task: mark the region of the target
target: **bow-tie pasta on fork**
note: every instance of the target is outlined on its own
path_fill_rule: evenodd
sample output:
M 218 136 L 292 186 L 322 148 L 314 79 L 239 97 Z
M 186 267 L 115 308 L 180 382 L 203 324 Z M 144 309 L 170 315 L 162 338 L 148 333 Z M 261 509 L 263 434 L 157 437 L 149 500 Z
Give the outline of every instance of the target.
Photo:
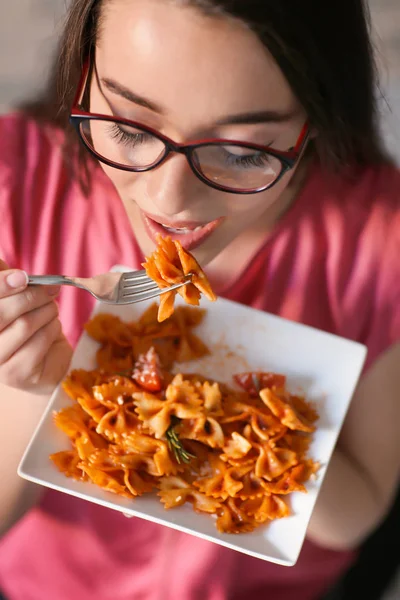
M 183 248 L 180 242 L 169 237 L 163 239 L 159 234 L 157 248 L 146 260 L 142 265 L 146 271 L 147 275 L 157 283 L 161 289 L 184 282 L 190 277 L 190 283 L 177 290 L 171 291 L 161 295 L 158 316 L 160 322 L 171 316 L 174 310 L 174 302 L 177 292 L 181 295 L 187 304 L 198 306 L 202 293 L 211 301 L 215 301 L 216 297 L 205 274 L 196 260 L 188 251 Z

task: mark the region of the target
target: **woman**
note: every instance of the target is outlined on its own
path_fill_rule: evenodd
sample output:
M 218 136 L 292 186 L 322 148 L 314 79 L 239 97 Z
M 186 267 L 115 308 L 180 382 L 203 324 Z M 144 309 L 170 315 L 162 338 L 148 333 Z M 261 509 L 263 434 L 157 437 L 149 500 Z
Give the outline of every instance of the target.
M 0 515 L 6 533 L 0 545 L 0 588 L 9 600 L 58 598 L 214 600 L 270 597 L 276 600 L 317 599 L 349 565 L 359 544 L 386 514 L 394 493 L 399 470 L 398 418 L 400 310 L 399 265 L 399 175 L 382 150 L 375 122 L 374 67 L 363 1 L 339 0 L 333 3 L 212 0 L 73 0 L 51 89 L 39 105 L 0 120 L 0 205 L 3 218 L 1 226 L 0 329 L 1 433 L 3 482 Z M 192 250 L 222 296 L 368 344 L 368 368 L 358 388 L 308 530 L 308 537 L 297 566 L 288 569 L 264 563 L 179 533 L 64 496 L 30 488 L 15 476 L 16 465 L 51 391 L 67 369 L 72 350 L 92 306 L 89 296 L 70 290 L 26 288 L 25 272 L 91 275 L 105 271 L 117 262 L 138 268 L 144 255 L 153 249 L 156 232 L 171 234 Z M 70 113 L 85 153 L 67 123 Z

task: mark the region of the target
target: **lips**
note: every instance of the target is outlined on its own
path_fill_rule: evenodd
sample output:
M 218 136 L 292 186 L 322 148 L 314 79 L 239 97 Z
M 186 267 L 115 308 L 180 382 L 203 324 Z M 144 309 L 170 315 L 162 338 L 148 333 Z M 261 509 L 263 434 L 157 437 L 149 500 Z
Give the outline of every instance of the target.
M 142 218 L 147 232 L 151 240 L 157 245 L 157 234 L 164 237 L 169 236 L 174 240 L 178 240 L 186 250 L 190 250 L 194 249 L 201 245 L 216 229 L 221 223 L 223 219 L 221 218 L 208 223 L 204 223 L 184 221 L 171 221 L 164 219 L 160 223 L 156 218 L 141 211 Z

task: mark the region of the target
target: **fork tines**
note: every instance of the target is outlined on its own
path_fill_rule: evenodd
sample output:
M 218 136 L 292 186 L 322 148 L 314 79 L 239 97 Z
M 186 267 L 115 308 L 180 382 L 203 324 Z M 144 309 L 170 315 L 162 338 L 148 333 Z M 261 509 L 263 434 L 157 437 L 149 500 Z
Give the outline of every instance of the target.
M 139 302 L 157 297 L 164 293 L 178 289 L 187 283 L 190 278 L 188 276 L 187 281 L 161 289 L 152 279 L 147 276 L 146 272 L 143 270 L 141 271 L 125 273 L 121 276 L 120 289 L 120 298 L 122 301 Z

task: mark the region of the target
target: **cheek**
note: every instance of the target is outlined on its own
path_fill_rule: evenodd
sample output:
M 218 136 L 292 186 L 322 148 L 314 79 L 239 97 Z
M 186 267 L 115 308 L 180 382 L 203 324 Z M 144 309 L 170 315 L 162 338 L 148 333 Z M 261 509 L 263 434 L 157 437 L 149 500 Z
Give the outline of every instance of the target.
M 280 201 L 291 180 L 292 174 L 288 174 L 279 182 L 268 190 L 257 194 L 249 195 L 237 195 L 227 198 L 225 215 L 231 217 L 238 225 L 242 224 L 242 229 L 256 220 L 271 208 L 271 206 Z
M 121 199 L 125 204 L 129 197 L 129 191 L 132 186 L 132 180 L 135 175 L 131 173 L 117 169 L 111 167 L 99 161 L 99 163 L 102 169 L 111 181 L 116 189 Z

